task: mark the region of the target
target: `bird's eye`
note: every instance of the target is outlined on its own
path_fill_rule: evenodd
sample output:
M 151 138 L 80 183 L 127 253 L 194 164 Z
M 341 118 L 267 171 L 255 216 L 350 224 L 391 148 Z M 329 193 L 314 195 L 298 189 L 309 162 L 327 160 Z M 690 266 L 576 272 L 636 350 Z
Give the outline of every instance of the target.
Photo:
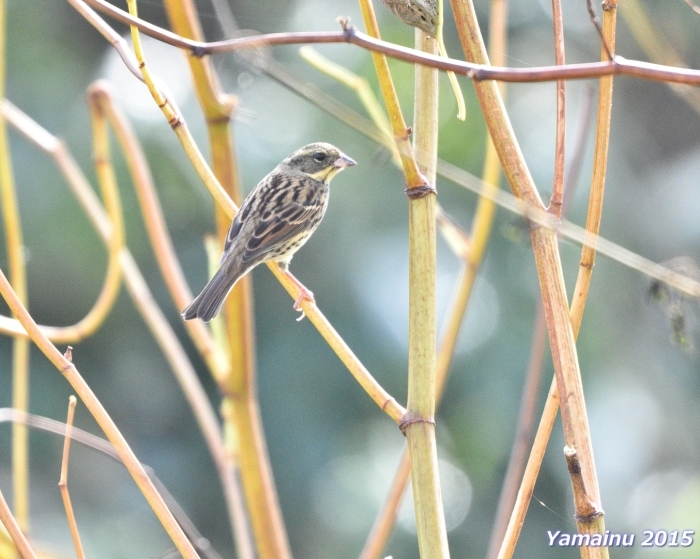
M 315 160 L 319 162 L 323 162 L 326 158 L 326 154 L 322 152 L 315 152 L 313 156 Z

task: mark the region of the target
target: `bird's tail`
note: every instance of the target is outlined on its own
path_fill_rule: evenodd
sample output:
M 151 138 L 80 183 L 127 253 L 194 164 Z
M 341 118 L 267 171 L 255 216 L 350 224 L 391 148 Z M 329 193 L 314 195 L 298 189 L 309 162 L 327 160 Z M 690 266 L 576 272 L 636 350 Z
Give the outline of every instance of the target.
M 228 294 L 241 275 L 226 274 L 222 269 L 219 269 L 202 291 L 181 313 L 182 317 L 186 320 L 198 318 L 206 322 L 217 316 Z

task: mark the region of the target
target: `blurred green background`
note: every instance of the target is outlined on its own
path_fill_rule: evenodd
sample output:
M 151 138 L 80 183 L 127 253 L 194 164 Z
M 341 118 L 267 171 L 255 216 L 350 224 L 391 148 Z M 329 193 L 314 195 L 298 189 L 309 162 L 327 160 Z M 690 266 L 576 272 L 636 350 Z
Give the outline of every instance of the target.
M 311 141 L 331 141 L 360 163 L 334 180 L 329 211 L 320 229 L 294 260 L 290 268 L 314 293 L 321 309 L 375 377 L 402 403 L 406 397 L 407 301 L 407 205 L 401 176 L 378 146 L 229 54 L 214 58 L 224 88 L 238 96 L 240 107 L 234 127 L 240 175 L 247 192 L 288 153 Z M 697 351 L 684 351 L 672 342 L 668 315 L 648 300 L 648 278 L 604 257 L 598 257 L 578 346 L 608 530 L 642 536 L 643 529 L 700 530 L 700 374 Z M 259 394 L 269 450 L 294 556 L 311 559 L 357 556 L 387 490 L 404 438 L 362 391 L 308 321 L 296 322 L 291 300 L 264 267 L 254 272 Z M 463 330 L 446 394 L 436 419 L 452 557 L 483 557 L 512 441 L 529 354 L 538 289 L 532 254 L 525 235 L 514 241 L 520 220 L 501 209 Z M 212 201 L 187 162 L 177 140 L 141 85 L 121 68 L 121 63 L 99 34 L 63 0 L 9 0 L 6 96 L 51 132 L 63 138 L 89 178 L 94 179 L 85 90 L 94 79 L 107 78 L 143 141 L 177 251 L 194 292 L 204 286 L 206 269 L 202 237 L 213 230 Z M 667 85 L 620 77 L 615 83 L 609 168 L 602 235 L 657 262 L 685 254 L 700 260 L 700 117 Z M 223 558 L 235 556 L 217 476 L 183 396 L 125 290 L 99 333 L 74 348 L 74 361 L 144 463 L 150 464 Z M 27 250 L 30 309 L 39 324 L 64 325 L 78 321 L 91 306 L 102 284 L 106 252 L 49 159 L 12 132 L 12 154 Z M 75 445 L 69 484 L 88 557 L 156 557 L 172 546 L 125 471 L 98 453 Z M 569 482 L 561 452 L 564 440 L 557 422 L 515 557 L 577 557 L 578 550 L 548 548 L 546 530 L 575 532 Z M 543 198 L 548 198 L 553 172 L 555 86 L 548 83 L 508 86 L 508 107 L 518 139 Z M 57 486 L 62 439 L 34 431 L 31 436 L 32 537 L 42 546 L 64 557 L 73 553 Z M 336 17 L 344 14 L 360 25 L 359 7 L 351 0 L 233 1 L 231 7 L 240 27 L 265 32 L 289 30 L 337 30 Z M 485 127 L 469 81 L 460 78 L 468 103 L 467 123 L 457 122 L 454 97 L 442 76 L 439 156 L 479 176 L 483 162 Z M 523 67 L 553 63 L 551 5 L 544 0 L 523 0 L 509 5 L 509 66 Z M 153 292 L 190 353 L 215 404 L 220 398 L 185 334 L 160 278 L 122 158 L 116 155 L 130 247 Z M 165 80 L 204 151 L 207 140 L 182 53 L 151 41 L 145 47 L 152 71 Z M 689 67 L 700 67 L 700 18 L 681 0 L 660 3 L 648 0 L 641 3 Z M 31 357 L 31 412 L 61 420 L 65 417 L 69 386 L 37 350 Z M 567 62 L 596 61 L 601 47 L 582 1 L 564 0 Z M 291 70 L 362 113 L 355 96 L 305 64 L 292 46 L 272 51 Z M 477 197 L 445 180 L 438 180 L 439 201 L 464 226 L 469 228 Z M 318 46 L 322 53 L 377 84 L 369 53 L 348 45 Z M 460 264 L 440 239 L 438 249 L 438 311 L 444 317 Z M 570 157 L 586 93 L 598 85 L 594 80 L 567 83 L 567 138 Z M 399 559 L 419 557 L 408 506 L 385 553 Z M 593 140 L 589 139 L 582 175 L 570 209 L 571 220 L 584 224 Z M 376 2 L 384 39 L 411 46 L 413 33 Z M 0 338 L 0 406 L 11 406 L 11 341 Z M 10 424 L 0 425 L 0 487 L 11 498 Z M 391 62 L 407 121 L 412 115 L 412 66 Z M 613 557 L 697 557 L 700 542 L 688 549 L 615 550 Z M 620 17 L 617 52 L 628 58 L 647 59 Z M 210 2 L 196 2 L 208 39 L 224 38 Z M 576 277 L 580 247 L 563 241 L 562 252 L 569 291 Z M 139 4 L 144 19 L 166 26 L 162 3 L 151 0 Z M 461 59 L 461 50 L 448 9 L 445 32 L 448 52 Z M 686 304 L 686 334 L 698 344 L 696 303 Z M 80 404 L 76 424 L 100 433 Z M 476 1 L 482 28 L 487 29 L 488 1 Z M 547 358 L 542 400 L 553 371 Z M 7 273 L 7 257 L 1 253 L 0 266 Z

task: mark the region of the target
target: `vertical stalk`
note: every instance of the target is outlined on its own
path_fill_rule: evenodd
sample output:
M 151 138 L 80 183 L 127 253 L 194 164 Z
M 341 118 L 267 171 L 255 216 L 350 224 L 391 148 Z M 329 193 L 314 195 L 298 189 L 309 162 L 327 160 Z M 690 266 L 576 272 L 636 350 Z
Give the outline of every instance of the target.
M 598 236 L 602 217 L 602 210 L 607 169 L 613 88 L 613 76 L 604 76 L 600 78 L 593 170 L 586 225 L 586 230 Z M 583 246 L 579 270 L 571 306 L 571 314 L 575 330 L 580 325 L 590 284 L 596 254 L 595 245 L 590 243 Z M 604 0 L 603 5 L 603 37 L 613 54 L 615 49 L 616 29 L 617 0 Z M 601 60 L 608 60 L 608 54 L 604 46 L 601 51 Z
M 277 559 L 291 556 L 265 442 L 261 417 L 257 400 L 252 302 L 253 298 L 251 274 L 239 280 L 227 298 L 224 309 L 227 336 L 231 359 L 231 375 L 219 384 L 224 396 L 223 406 L 230 412 L 223 415 L 229 432 L 235 432 L 237 436 L 226 437 L 227 454 L 232 460 L 237 459 L 251 523 L 259 555 L 263 559 Z M 236 168 L 230 122 L 235 103 L 234 97 L 221 94 L 217 80 L 208 58 L 188 56 L 189 62 L 197 95 L 206 120 L 210 146 L 212 170 L 224 189 L 239 207 L 242 199 Z M 166 0 L 165 4 L 174 32 L 198 40 L 203 40 L 203 33 L 198 21 L 193 3 L 188 0 Z M 215 210 L 218 238 L 225 238 L 231 221 L 224 209 L 217 205 Z
M 411 188 L 415 186 L 425 186 L 425 178 L 421 176 L 409 140 L 410 132 L 405 123 L 398 100 L 386 57 L 382 54 L 373 51 L 372 56 L 384 102 L 386 107 L 395 141 L 400 155 L 407 186 Z M 378 25 L 373 7 L 372 0 L 359 0 L 366 31 L 369 35 L 376 38 L 380 38 Z
M 563 79 L 556 82 L 557 105 L 555 159 L 554 178 L 549 211 L 557 217 L 561 217 L 564 195 L 564 183 L 565 161 L 566 105 L 565 101 L 566 95 L 566 83 Z M 552 0 L 552 10 L 554 34 L 555 60 L 557 65 L 565 65 L 565 52 L 563 18 L 561 0 Z
M 435 210 L 436 198 L 434 189 L 415 198 L 418 189 L 408 188 L 409 202 L 409 339 L 407 420 L 403 423 L 411 459 L 411 473 L 420 555 L 422 559 L 448 558 L 449 554 L 439 481 L 434 419 L 436 387 L 436 319 L 435 296 L 436 236 Z M 435 70 L 416 65 L 414 147 L 421 172 L 431 185 L 435 184 L 437 156 L 437 122 L 438 76 Z M 416 30 L 416 49 L 437 54 L 437 42 L 421 31 Z
M 556 232 L 537 226 L 531 230 L 532 244 L 548 330 L 552 357 L 561 404 L 561 410 L 566 444 L 577 451 L 587 498 L 594 506 L 596 513 L 578 524 L 579 528 L 587 531 L 600 531 L 604 529 L 599 511 L 600 497 L 574 336 L 558 247 Z M 475 82 L 475 88 L 487 126 L 492 137 L 506 176 L 515 195 L 529 204 L 539 208 L 544 207 L 522 155 L 497 88 L 492 82 Z M 453 10 L 458 31 L 467 60 L 483 64 L 488 62 L 474 8 L 470 0 L 452 0 Z M 607 557 L 607 548 L 595 548 L 585 547 L 580 549 L 584 557 Z
M 0 119 L 0 194 L 2 202 L 10 280 L 12 286 L 23 305 L 27 306 L 27 294 L 26 277 L 20 216 L 16 195 L 5 119 Z M 14 422 L 12 428 L 12 468 L 15 517 L 20 528 L 26 533 L 29 528 L 29 515 L 28 478 L 29 474 L 28 453 L 28 433 L 26 425 Z M 29 401 L 29 340 L 24 337 L 16 337 L 13 341 L 12 404 L 15 409 L 27 412 Z M 6 4 L 4 0 L 0 0 L 0 99 L 5 97 L 6 42 Z

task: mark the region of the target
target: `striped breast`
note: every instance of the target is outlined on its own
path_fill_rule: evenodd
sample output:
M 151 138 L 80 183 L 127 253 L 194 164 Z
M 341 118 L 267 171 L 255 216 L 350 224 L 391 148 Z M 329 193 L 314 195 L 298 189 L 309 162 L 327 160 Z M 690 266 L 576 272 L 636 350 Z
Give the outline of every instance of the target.
M 313 233 L 318 227 L 327 209 L 329 197 L 329 190 L 327 185 L 323 183 L 318 183 L 318 189 L 311 189 L 313 191 L 313 200 L 302 204 L 305 209 L 304 216 L 306 220 L 303 228 L 295 235 L 281 243 L 272 251 L 270 258 L 276 262 L 287 263 L 291 260 L 294 254 L 306 243 Z M 300 211 L 297 210 L 288 217 L 293 220 Z M 284 217 L 286 212 L 282 212 L 279 217 Z

